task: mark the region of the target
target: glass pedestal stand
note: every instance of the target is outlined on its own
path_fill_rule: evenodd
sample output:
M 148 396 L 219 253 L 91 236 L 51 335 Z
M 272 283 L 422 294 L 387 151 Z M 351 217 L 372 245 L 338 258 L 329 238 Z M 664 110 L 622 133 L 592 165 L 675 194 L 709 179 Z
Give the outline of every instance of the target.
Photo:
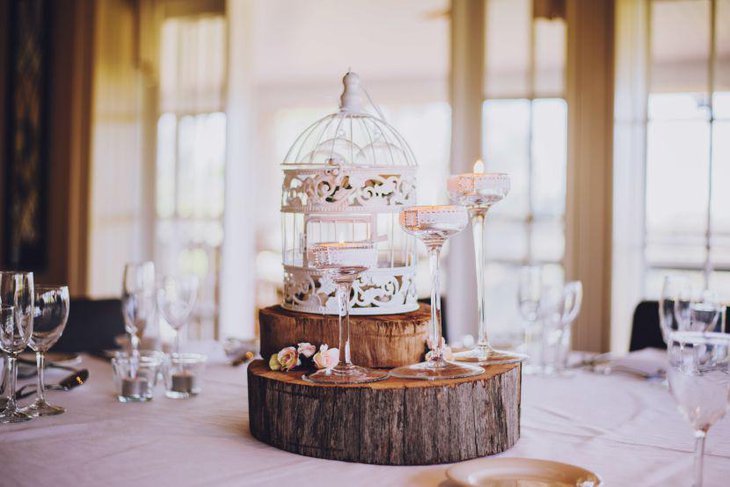
M 526 355 L 513 352 L 497 350 L 490 345 L 487 337 L 486 314 L 486 294 L 485 269 L 487 264 L 485 250 L 485 241 L 486 235 L 485 222 L 488 206 L 475 206 L 469 208 L 469 212 L 472 228 L 475 251 L 479 325 L 478 330 L 478 341 L 473 349 L 454 354 L 454 360 L 465 362 L 471 362 L 483 365 L 508 364 L 520 362 L 526 359 Z

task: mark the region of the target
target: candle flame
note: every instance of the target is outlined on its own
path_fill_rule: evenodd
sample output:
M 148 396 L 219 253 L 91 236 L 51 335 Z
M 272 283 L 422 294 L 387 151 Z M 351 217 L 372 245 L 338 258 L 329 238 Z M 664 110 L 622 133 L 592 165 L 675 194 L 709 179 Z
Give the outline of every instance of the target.
M 481 159 L 476 161 L 473 167 L 473 172 L 477 174 L 483 174 L 485 171 L 485 166 L 482 160 Z

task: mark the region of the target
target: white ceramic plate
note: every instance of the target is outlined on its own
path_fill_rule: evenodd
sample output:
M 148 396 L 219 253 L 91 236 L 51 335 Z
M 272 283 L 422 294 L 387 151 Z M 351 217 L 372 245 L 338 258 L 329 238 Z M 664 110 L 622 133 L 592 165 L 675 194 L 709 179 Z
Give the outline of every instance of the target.
M 504 487 L 596 487 L 602 485 L 600 478 L 597 474 L 576 466 L 552 461 L 522 458 L 483 458 L 460 463 L 450 467 L 447 471 L 447 478 L 463 486 Z

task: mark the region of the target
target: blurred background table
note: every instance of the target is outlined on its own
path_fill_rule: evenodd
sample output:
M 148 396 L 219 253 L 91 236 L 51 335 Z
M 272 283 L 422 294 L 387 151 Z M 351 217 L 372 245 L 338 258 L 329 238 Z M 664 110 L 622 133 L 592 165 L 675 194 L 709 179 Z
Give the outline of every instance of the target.
M 120 404 L 114 398 L 111 365 L 102 359 L 84 355 L 82 365 L 92 372 L 88 383 L 70 392 L 49 392 L 52 401 L 67 408 L 66 415 L 38 419 L 25 424 L 0 426 L 0 485 L 45 485 L 52 478 L 56 485 L 144 486 L 149 485 L 283 485 L 309 483 L 318 485 L 449 486 L 445 473 L 448 465 L 420 467 L 389 467 L 320 460 L 281 451 L 254 440 L 248 429 L 248 409 L 245 367 L 230 367 L 222 355 L 211 354 L 202 394 L 191 400 L 167 400 L 161 388 L 153 401 L 145 404 Z M 504 456 L 548 459 L 576 464 L 600 473 L 607 485 L 688 485 L 691 477 L 693 434 L 666 389 L 659 384 L 626 375 L 599 375 L 582 371 L 569 378 L 525 376 L 523 380 L 522 437 Z M 705 467 L 706 485 L 723 485 L 730 476 L 730 419 L 722 419 L 709 433 Z M 66 373 L 55 371 L 49 374 L 49 382 L 54 382 Z

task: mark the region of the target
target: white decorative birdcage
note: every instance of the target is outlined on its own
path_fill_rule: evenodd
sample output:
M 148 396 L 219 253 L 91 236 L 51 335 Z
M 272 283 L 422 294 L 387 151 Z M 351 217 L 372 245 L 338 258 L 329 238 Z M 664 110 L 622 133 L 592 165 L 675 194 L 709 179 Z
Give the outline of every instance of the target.
M 284 180 L 282 189 L 283 261 L 285 275 L 283 307 L 295 311 L 329 314 L 338 314 L 334 283 L 325 275 L 317 271 L 308 260 L 308 247 L 319 242 L 354 241 L 373 241 L 378 251 L 378 265 L 360 276 L 353 286 L 350 302 L 352 315 L 394 314 L 412 311 L 418 308 L 415 284 L 415 240 L 402 230 L 398 222 L 399 211 L 416 203 L 416 161 L 410 148 L 401 135 L 384 120 L 377 107 L 370 103 L 375 114 L 364 110 L 365 93 L 356 74 L 348 72 L 343 79 L 344 88 L 339 111 L 323 118 L 311 125 L 297 138 L 283 162 Z

